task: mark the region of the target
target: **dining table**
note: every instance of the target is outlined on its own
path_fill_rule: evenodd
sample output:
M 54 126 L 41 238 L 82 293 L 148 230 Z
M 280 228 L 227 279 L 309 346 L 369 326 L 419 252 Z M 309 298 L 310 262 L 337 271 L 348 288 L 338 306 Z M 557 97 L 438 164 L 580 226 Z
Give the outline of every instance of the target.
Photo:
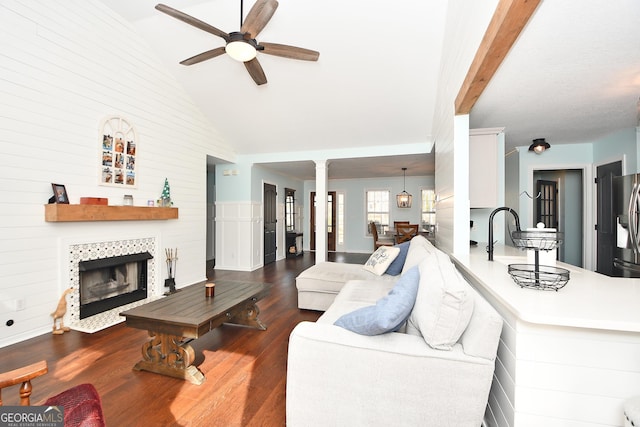
M 383 228 L 383 232 L 380 236 L 381 240 L 386 239 L 392 240 L 395 242 L 399 234 L 396 228 L 392 226 L 387 227 Z M 426 238 L 433 242 L 435 238 L 434 234 L 428 229 L 423 228 L 419 226 L 417 234 L 421 235 Z

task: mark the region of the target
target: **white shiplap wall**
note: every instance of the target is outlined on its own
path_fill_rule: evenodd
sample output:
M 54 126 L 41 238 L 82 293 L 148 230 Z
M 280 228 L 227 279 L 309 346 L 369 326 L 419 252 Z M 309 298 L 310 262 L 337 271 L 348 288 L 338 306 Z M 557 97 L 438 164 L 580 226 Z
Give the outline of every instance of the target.
M 626 400 L 637 395 L 637 386 L 640 382 L 640 337 L 638 333 L 536 324 L 523 321 L 501 300 L 497 298 L 471 274 L 463 270 L 465 276 L 491 305 L 500 313 L 504 321 L 495 364 L 495 371 L 484 420 L 485 427 L 620 427 L 624 425 L 623 405 Z
M 618 427 L 624 424 L 622 405 L 630 397 L 636 395 L 637 385 L 640 380 L 640 338 L 638 334 L 614 331 L 539 326 L 516 320 L 497 302 L 493 300 L 492 304 L 503 314 L 505 320 L 496 362 L 496 368 L 485 419 L 486 427 L 533 427 L 538 426 L 561 427 L 594 427 L 599 426 Z
M 155 236 L 160 248 L 180 248 L 176 280 L 179 287 L 205 278 L 206 195 L 206 154 L 233 162 L 235 154 L 167 72 L 148 46 L 126 22 L 95 0 L 66 0 L 62 2 L 5 0 L 0 3 L 0 225 L 0 347 L 46 332 L 52 327 L 51 313 L 67 283 L 62 283 L 63 242 L 92 239 L 105 240 Z M 121 205 L 123 194 L 132 194 L 136 205 L 146 205 L 146 200 L 159 198 L 165 177 L 169 179 L 174 205 L 180 209 L 179 220 L 70 223 L 45 223 L 43 206 L 51 194 L 50 182 L 65 184 L 72 203 L 78 203 L 81 196 L 108 197 L 110 204 Z M 98 186 L 99 124 L 108 115 L 123 116 L 133 123 L 137 131 L 137 189 L 126 189 Z M 163 267 L 157 280 L 166 278 Z M 23 301 L 25 309 L 15 310 Z
M 436 110 L 434 114 L 434 131 L 436 156 L 435 187 L 439 201 L 436 206 L 437 216 L 437 231 L 436 236 L 438 247 L 448 252 L 463 253 L 468 251 L 469 234 L 468 157 L 468 144 L 469 120 L 468 116 L 454 117 L 454 103 L 466 74 L 498 2 L 497 0 L 483 0 L 471 2 L 464 0 L 449 0 L 448 5 L 440 82 Z
M 455 116 L 455 99 L 484 33 L 498 2 L 494 0 L 484 0 L 471 2 L 463 0 L 450 0 L 448 3 L 447 20 L 440 74 L 441 85 L 438 90 L 437 108 L 434 114 L 434 131 L 436 156 L 435 187 L 437 196 L 439 200 L 436 206 L 437 214 L 437 246 L 446 252 L 464 253 L 468 251 L 470 207 L 469 200 L 469 145 L 469 116 Z M 508 392 L 493 389 L 502 385 L 494 381 L 489 399 L 489 403 L 484 421 L 485 425 L 496 426 L 509 425 L 504 423 L 496 423 L 496 419 L 513 419 L 513 414 L 492 413 L 492 409 L 509 411 Z M 503 368 L 499 366 L 501 360 L 496 360 L 496 372 Z M 505 319 L 503 334 L 508 327 Z M 496 399 L 501 399 L 499 404 L 491 401 Z

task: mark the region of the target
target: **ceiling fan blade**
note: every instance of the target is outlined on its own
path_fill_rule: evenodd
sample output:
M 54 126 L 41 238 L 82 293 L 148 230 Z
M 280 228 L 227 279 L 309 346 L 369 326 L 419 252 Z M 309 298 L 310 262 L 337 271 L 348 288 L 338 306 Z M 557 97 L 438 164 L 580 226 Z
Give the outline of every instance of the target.
M 278 6 L 277 0 L 257 0 L 256 2 L 249 12 L 241 28 L 241 33 L 249 33 L 251 38 L 255 39 L 269 21 L 275 12 Z
M 261 66 L 256 57 L 250 61 L 244 62 L 245 67 L 257 85 L 262 85 L 267 83 L 267 79 Z
M 223 38 L 228 43 L 230 39 L 229 34 L 193 17 L 171 7 L 163 4 L 158 4 L 154 7 L 158 10 L 168 15 L 184 22 L 202 30 Z
M 261 50 L 262 53 L 267 54 L 284 57 L 292 59 L 312 61 L 317 61 L 319 57 L 319 52 L 307 49 L 292 46 L 273 43 L 265 43 L 261 42 L 260 45 L 264 47 L 264 50 Z
M 179 63 L 185 65 L 193 65 L 204 61 L 210 59 L 214 58 L 223 54 L 226 52 L 225 47 L 219 47 L 199 54 L 184 60 Z

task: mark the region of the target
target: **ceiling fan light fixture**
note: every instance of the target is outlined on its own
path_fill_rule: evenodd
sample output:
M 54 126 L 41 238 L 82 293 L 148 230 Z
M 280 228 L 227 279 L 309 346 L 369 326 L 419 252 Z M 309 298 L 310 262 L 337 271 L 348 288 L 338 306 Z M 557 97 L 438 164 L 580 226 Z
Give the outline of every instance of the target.
M 532 144 L 529 147 L 529 151 L 532 151 L 536 153 L 536 154 L 540 154 L 550 148 L 550 144 L 545 141 L 545 138 L 537 138 L 539 139 L 534 139 Z
M 257 51 L 255 47 L 248 42 L 244 40 L 236 40 L 228 43 L 225 48 L 227 54 L 232 58 L 237 61 L 241 62 L 245 62 L 249 61 L 253 59 L 257 56 Z

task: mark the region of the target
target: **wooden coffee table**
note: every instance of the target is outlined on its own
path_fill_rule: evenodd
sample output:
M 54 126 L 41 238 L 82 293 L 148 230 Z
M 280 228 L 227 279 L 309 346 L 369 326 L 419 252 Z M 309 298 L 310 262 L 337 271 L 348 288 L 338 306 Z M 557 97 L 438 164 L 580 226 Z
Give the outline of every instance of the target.
M 143 359 L 134 366 L 133 370 L 144 370 L 187 380 L 199 386 L 205 379 L 204 374 L 194 365 L 195 353 L 189 342 L 226 323 L 240 324 L 266 330 L 266 326 L 258 319 L 259 309 L 255 303 L 269 293 L 266 284 L 221 280 L 216 280 L 214 298 L 205 297 L 205 281 L 181 289 L 177 292 L 166 297 L 120 313 L 126 320 L 126 326 L 148 330 L 151 339 L 142 346 Z

